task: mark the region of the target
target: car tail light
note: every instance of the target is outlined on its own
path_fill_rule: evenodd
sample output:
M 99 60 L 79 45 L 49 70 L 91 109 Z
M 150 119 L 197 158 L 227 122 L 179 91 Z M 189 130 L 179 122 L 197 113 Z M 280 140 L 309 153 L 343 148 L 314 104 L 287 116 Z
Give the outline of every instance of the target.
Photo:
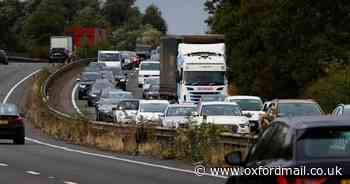
M 23 124 L 24 122 L 22 117 L 17 117 L 17 118 L 10 120 L 9 119 L 9 123 L 16 124 Z
M 280 184 L 325 184 L 328 178 L 324 177 L 315 178 L 317 177 L 296 177 L 288 178 L 283 176 L 279 176 L 277 180 L 277 183 Z

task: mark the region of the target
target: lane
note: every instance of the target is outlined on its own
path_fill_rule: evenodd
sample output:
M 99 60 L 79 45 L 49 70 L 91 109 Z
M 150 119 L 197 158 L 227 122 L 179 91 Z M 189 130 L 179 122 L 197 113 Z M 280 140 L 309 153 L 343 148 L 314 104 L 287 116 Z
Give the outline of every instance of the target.
M 39 131 L 27 124 L 27 137 L 44 141 L 56 145 L 63 146 L 67 149 L 59 149 L 31 142 L 27 142 L 25 146 L 20 146 L 4 144 L 0 145 L 0 161 L 8 164 L 12 169 L 0 174 L 0 182 L 4 178 L 9 176 L 18 177 L 19 179 L 10 183 L 50 183 L 49 178 L 55 178 L 55 183 L 73 182 L 74 183 L 107 183 L 153 183 L 151 184 L 164 183 L 224 183 L 222 179 L 210 177 L 197 177 L 192 174 L 132 163 L 105 157 L 105 158 L 68 151 L 70 149 L 82 150 L 91 153 L 110 155 L 136 160 L 144 161 L 166 165 L 170 165 L 182 167 L 177 162 L 171 161 L 161 161 L 148 158 L 118 155 L 99 151 L 75 145 L 67 145 L 66 143 L 48 138 Z M 9 98 L 9 102 L 17 104 L 23 108 L 23 100 L 27 92 L 28 87 L 32 84 L 30 79 L 23 84 L 18 86 L 14 92 Z M 8 78 L 13 86 L 21 78 L 17 76 L 11 77 L 14 73 L 7 73 L 4 75 L 0 70 L 0 78 Z M 21 70 L 17 71 L 23 77 L 31 71 L 35 71 L 39 66 L 36 65 L 31 67 L 26 71 Z M 0 82 L 1 91 L 7 91 L 11 88 L 11 84 L 4 88 Z M 26 171 L 33 171 L 41 175 L 34 175 L 30 174 L 30 178 L 28 178 Z M 187 166 L 182 166 L 187 169 L 191 168 Z M 4 98 L 5 94 L 0 97 Z

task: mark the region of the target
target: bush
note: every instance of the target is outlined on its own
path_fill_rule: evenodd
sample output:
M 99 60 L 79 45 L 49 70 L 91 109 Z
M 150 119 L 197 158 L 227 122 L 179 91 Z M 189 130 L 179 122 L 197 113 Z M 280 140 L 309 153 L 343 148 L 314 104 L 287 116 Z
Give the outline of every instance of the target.
M 91 47 L 89 46 L 87 38 L 86 37 L 82 39 L 82 44 L 81 48 L 78 48 L 76 53 L 79 58 L 92 58 L 97 57 L 98 50 L 107 50 L 112 49 L 112 48 L 111 44 L 107 41 L 102 41 L 98 43 Z
M 341 70 L 333 69 L 330 71 L 328 76 L 317 81 L 306 90 L 306 96 L 313 99 L 317 100 L 326 112 L 331 112 L 337 105 L 342 103 L 346 104 L 350 103 L 350 71 L 349 73 L 350 65 Z

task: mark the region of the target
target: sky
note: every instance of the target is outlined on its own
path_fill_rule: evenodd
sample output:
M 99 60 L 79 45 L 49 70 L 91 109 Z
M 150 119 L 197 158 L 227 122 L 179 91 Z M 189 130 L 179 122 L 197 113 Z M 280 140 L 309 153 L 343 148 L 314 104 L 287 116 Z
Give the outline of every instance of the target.
M 143 13 L 148 5 L 154 4 L 159 7 L 162 12 L 162 14 L 166 21 L 168 25 L 168 34 L 203 34 L 208 30 L 206 23 L 204 22 L 208 16 L 204 9 L 204 0 L 136 0 L 136 4 L 140 9 Z

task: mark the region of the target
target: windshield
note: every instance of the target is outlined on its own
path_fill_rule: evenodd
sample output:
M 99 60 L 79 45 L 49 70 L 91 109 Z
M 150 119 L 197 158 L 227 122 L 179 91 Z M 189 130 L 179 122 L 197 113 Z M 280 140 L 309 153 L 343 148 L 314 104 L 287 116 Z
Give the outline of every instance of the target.
M 312 159 L 333 158 L 337 158 L 344 157 L 348 158 L 350 154 L 350 131 L 349 127 L 328 127 L 326 128 L 317 128 L 306 130 L 303 134 L 299 139 L 297 143 L 299 149 L 300 147 L 301 152 L 299 156 L 302 159 Z
M 164 112 L 168 105 L 169 104 L 161 103 L 143 103 L 145 104 L 140 104 L 140 111 L 143 112 L 156 113 L 160 113 Z
M 185 72 L 184 77 L 185 82 L 186 80 L 186 85 L 192 85 L 196 86 L 197 85 L 224 85 L 225 83 L 225 72 L 211 71 L 212 72 L 204 71 L 206 72 L 196 71 L 191 71 L 189 72 Z
M 113 87 L 113 85 L 111 83 L 107 82 L 97 82 L 96 84 L 95 82 L 94 88 L 101 89 L 105 89 L 109 87 Z
M 279 117 L 288 116 L 309 116 L 320 115 L 322 114 L 320 109 L 318 105 L 314 103 L 280 103 L 278 106 L 278 115 Z
M 155 92 L 159 91 L 160 87 L 159 85 L 151 85 L 149 89 L 149 91 Z
M 99 73 L 90 73 L 88 74 L 83 74 L 82 76 L 82 80 L 85 81 L 94 81 L 102 77 L 101 76 Z
M 215 105 L 204 105 L 202 109 L 201 115 L 214 116 L 241 116 L 241 112 L 239 106 L 233 105 L 217 104 L 219 105 L 213 104 Z
M 133 98 L 131 94 L 129 93 L 110 93 L 109 96 L 110 98 L 123 99 L 129 99 Z
M 167 111 L 166 117 L 167 116 L 191 116 L 189 115 L 193 114 L 191 113 L 196 111 L 196 107 L 169 107 Z
M 123 101 L 119 103 L 119 107 L 123 107 L 124 110 L 138 110 L 139 106 L 139 102 L 137 101 Z
M 117 62 L 121 60 L 121 57 L 119 53 L 100 53 L 99 56 L 98 60 L 100 61 L 111 62 Z
M 204 95 L 201 97 L 201 101 L 203 102 L 216 101 L 223 101 L 225 100 L 225 96 L 223 95 Z
M 160 83 L 160 79 L 158 78 L 152 79 L 146 78 L 144 82 L 147 86 L 148 84 L 151 85 L 159 85 Z
M 0 116 L 16 116 L 18 115 L 17 108 L 13 105 L 0 105 Z
M 236 102 L 240 107 L 242 111 L 259 111 L 261 110 L 263 105 L 261 101 L 260 100 L 252 99 L 231 99 L 230 102 Z
M 160 69 L 160 63 L 142 63 L 141 66 L 141 70 L 150 71 L 159 71 Z

